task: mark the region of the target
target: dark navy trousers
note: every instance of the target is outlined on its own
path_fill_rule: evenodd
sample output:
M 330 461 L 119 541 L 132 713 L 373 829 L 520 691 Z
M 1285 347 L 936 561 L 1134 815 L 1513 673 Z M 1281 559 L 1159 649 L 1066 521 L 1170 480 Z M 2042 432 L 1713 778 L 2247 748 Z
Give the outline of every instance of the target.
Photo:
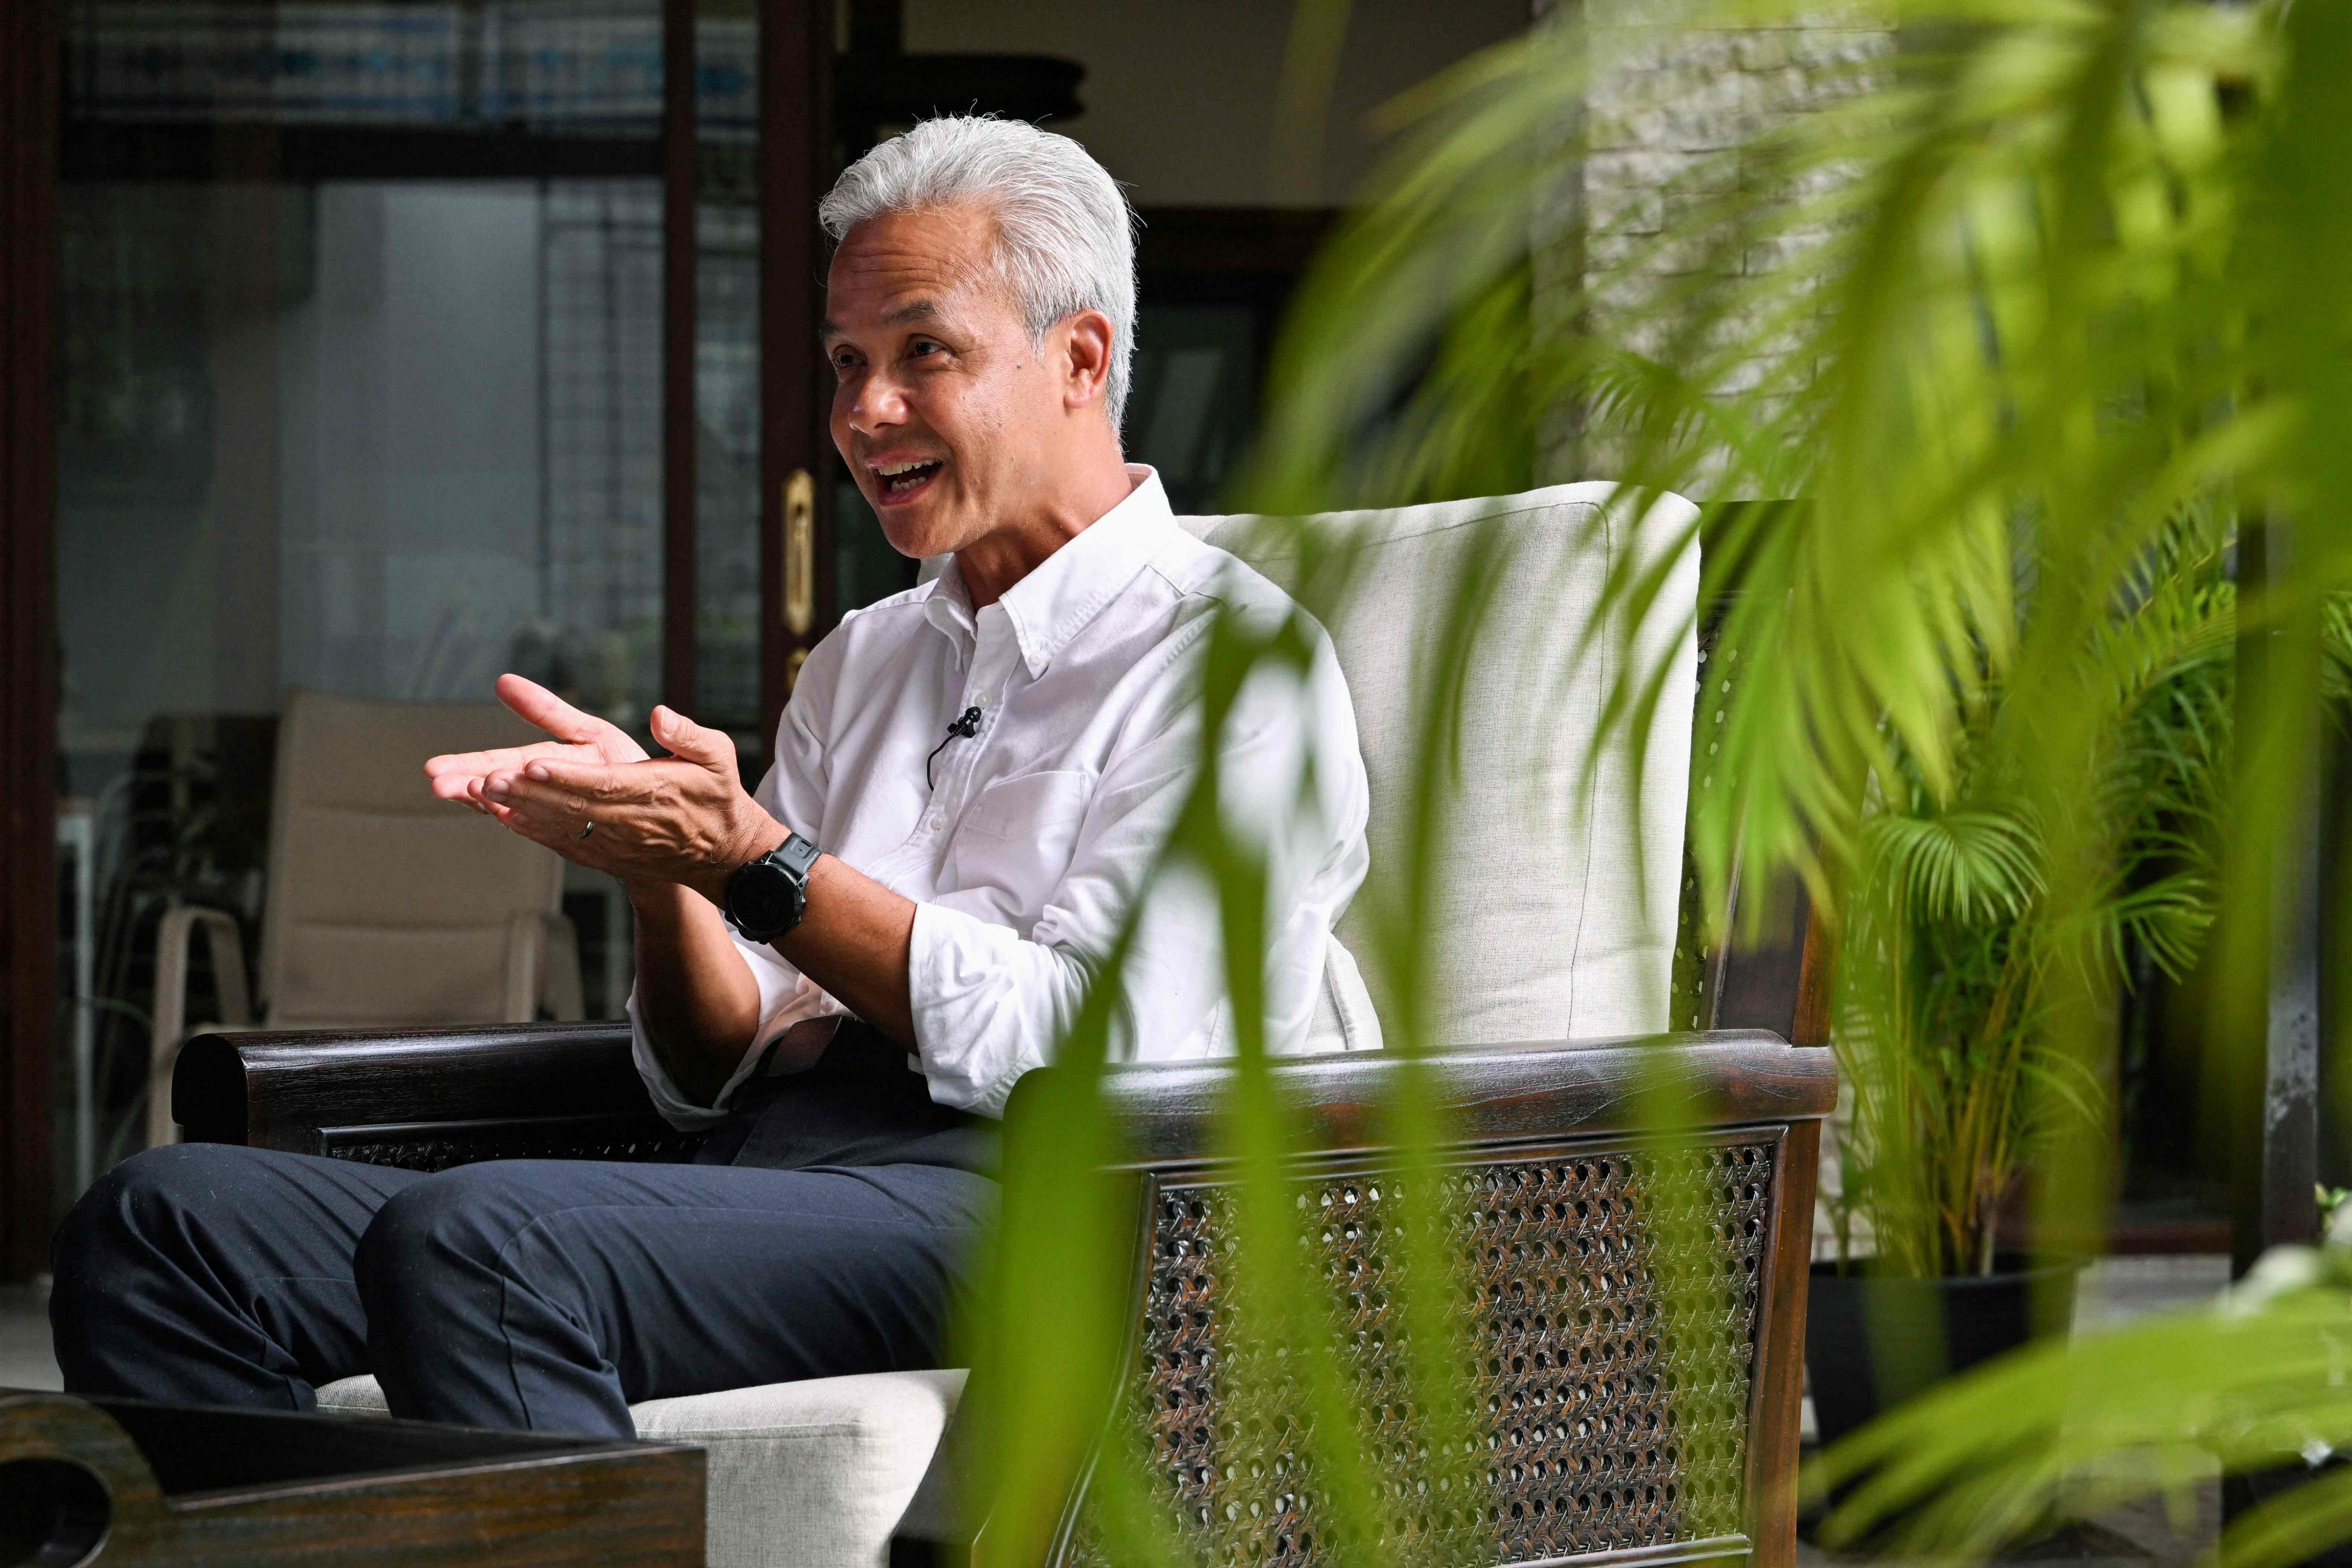
M 79 1201 L 58 1233 L 50 1319 L 68 1391 L 287 1410 L 313 1408 L 317 1384 L 367 1372 L 378 1377 L 394 1415 L 487 1426 L 633 1436 L 629 1403 L 788 1380 L 936 1366 L 953 1303 L 993 1212 L 995 1182 L 968 1164 L 888 1162 L 892 1142 L 872 1115 L 845 1148 L 881 1163 L 751 1164 L 503 1161 L 427 1173 L 229 1145 L 185 1144 L 151 1150 L 113 1169 Z M 756 1158 L 763 1144 L 821 1159 L 835 1141 L 815 1136 L 789 1093 L 737 1118 L 722 1158 Z M 911 1148 L 936 1152 L 952 1114 L 918 1109 Z M 793 1092 L 856 1094 L 817 1074 Z

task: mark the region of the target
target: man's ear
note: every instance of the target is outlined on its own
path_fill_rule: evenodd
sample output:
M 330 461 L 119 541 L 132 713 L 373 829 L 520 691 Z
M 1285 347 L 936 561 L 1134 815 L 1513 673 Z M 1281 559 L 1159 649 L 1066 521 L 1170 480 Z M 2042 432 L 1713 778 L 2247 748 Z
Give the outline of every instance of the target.
M 1116 340 L 1116 328 L 1103 311 L 1088 310 L 1066 319 L 1062 327 L 1066 346 L 1065 393 L 1066 405 L 1074 408 L 1099 401 L 1106 395 Z

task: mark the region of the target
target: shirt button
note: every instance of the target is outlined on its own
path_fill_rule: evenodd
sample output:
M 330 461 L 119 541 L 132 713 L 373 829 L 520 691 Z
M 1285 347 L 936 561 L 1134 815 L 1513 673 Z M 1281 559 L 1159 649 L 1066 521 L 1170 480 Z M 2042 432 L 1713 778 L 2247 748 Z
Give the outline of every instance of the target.
M 929 819 L 929 826 L 931 830 L 938 831 L 945 827 L 947 819 L 943 814 L 936 814 Z

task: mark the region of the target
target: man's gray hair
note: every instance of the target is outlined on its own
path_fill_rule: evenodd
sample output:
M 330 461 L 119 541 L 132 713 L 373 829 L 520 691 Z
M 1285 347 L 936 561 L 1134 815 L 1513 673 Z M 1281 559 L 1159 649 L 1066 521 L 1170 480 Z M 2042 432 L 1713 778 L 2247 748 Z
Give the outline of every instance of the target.
M 1034 339 L 1040 342 L 1055 324 L 1085 310 L 1101 310 L 1115 327 L 1105 406 L 1115 433 L 1119 429 L 1129 387 L 1137 297 L 1131 208 L 1115 179 L 1075 140 L 1023 122 L 975 115 L 928 120 L 873 148 L 845 171 L 819 205 L 820 222 L 836 242 L 860 223 L 883 215 L 966 205 L 984 207 L 995 217 L 997 270 Z

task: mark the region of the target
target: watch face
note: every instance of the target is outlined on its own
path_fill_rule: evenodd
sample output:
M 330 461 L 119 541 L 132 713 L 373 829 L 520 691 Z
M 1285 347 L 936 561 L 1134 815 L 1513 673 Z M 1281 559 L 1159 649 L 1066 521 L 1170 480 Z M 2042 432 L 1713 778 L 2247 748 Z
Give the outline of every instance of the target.
M 798 922 L 803 897 L 800 885 L 782 868 L 764 860 L 748 866 L 735 878 L 730 890 L 730 912 L 747 933 L 782 932 Z

